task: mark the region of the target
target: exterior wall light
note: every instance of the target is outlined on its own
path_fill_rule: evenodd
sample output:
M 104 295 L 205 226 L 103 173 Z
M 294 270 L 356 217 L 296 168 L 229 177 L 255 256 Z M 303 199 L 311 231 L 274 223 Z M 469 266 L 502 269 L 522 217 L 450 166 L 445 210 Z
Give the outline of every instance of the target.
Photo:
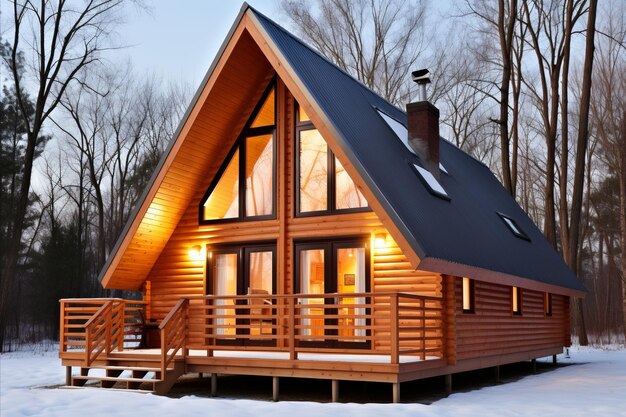
M 375 247 L 378 248 L 385 248 L 387 245 L 387 235 L 384 233 L 379 233 L 375 235 Z
M 199 245 L 195 245 L 190 248 L 189 253 L 189 257 L 190 257 L 192 261 L 201 261 L 202 259 L 202 247 Z

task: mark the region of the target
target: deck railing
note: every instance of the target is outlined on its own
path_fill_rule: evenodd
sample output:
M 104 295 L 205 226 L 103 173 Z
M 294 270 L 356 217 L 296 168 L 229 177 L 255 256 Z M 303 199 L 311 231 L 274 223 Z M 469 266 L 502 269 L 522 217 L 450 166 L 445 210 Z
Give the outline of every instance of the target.
M 349 294 L 338 293 L 318 295 L 271 295 L 211 296 L 190 298 L 188 310 L 188 348 L 193 349 L 204 349 L 211 355 L 214 350 L 262 350 L 288 352 L 290 359 L 297 359 L 299 353 L 329 353 L 389 355 L 391 363 L 398 363 L 401 356 L 409 355 L 421 357 L 442 357 L 443 311 L 441 298 L 401 293 L 367 293 Z
M 400 363 L 405 355 L 424 359 L 443 356 L 443 306 L 441 298 L 404 293 L 323 294 L 212 296 L 182 298 L 160 324 L 161 350 L 161 368 L 163 375 L 176 357 L 188 357 L 190 349 L 205 350 L 210 357 L 217 350 L 255 350 L 287 353 L 290 360 L 297 360 L 299 354 L 311 353 L 371 355 L 387 355 L 392 364 Z M 61 352 L 79 351 L 89 365 L 105 351 L 121 350 L 134 342 L 137 348 L 138 340 L 135 336 L 144 330 L 143 316 L 144 302 L 118 299 L 61 299 Z
M 159 327 L 161 344 L 161 375 L 165 375 L 168 367 L 171 362 L 179 353 L 184 357 L 189 353 L 186 350 L 187 309 L 188 299 L 181 299 L 161 323 Z
M 91 362 L 106 349 L 110 351 L 115 349 L 121 350 L 125 347 L 137 347 L 141 341 L 144 330 L 145 302 L 136 300 L 127 300 L 115 298 L 96 298 L 92 299 L 60 299 L 60 352 L 85 352 L 86 361 Z M 102 350 L 102 341 L 106 345 Z

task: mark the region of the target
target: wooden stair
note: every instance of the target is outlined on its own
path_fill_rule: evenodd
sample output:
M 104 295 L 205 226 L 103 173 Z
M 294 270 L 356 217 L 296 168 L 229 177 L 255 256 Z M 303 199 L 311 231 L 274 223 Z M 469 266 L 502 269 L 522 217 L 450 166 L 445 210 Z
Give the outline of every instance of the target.
M 156 356 L 142 355 L 117 354 L 113 353 L 103 361 L 95 362 L 88 367 L 80 367 L 80 375 L 71 375 L 71 386 L 81 387 L 90 381 L 98 381 L 101 388 L 109 388 L 150 391 L 160 395 L 165 395 L 185 371 L 185 364 L 182 358 L 171 362 L 164 375 L 162 375 L 160 357 Z M 90 370 L 97 370 L 104 371 L 104 375 L 90 375 Z

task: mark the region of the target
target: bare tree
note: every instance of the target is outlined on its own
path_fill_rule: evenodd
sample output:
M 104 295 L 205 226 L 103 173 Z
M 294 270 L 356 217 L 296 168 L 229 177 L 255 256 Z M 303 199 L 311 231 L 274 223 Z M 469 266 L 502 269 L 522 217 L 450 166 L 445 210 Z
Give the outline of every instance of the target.
M 111 24 L 115 19 L 115 14 L 123 0 L 97 0 L 76 4 L 61 0 L 54 2 L 50 0 L 44 0 L 38 5 L 30 1 L 12 0 L 12 27 L 11 53 L 6 61 L 16 89 L 18 107 L 26 126 L 27 134 L 21 185 L 12 224 L 9 247 L 3 267 L 2 289 L 0 299 L 0 333 L 4 328 L 4 320 L 12 285 L 15 279 L 30 188 L 34 155 L 44 124 L 58 105 L 69 85 L 76 81 L 81 72 L 95 63 L 104 47 L 104 41 L 111 29 Z M 18 55 L 23 43 L 28 49 L 28 55 L 32 57 L 32 66 L 25 72 L 19 66 Z M 35 87 L 34 99 L 34 115 L 30 118 L 25 99 L 27 85 L 30 81 Z
M 620 263 L 622 299 L 622 311 L 624 331 L 626 337 L 626 74 L 626 7 L 622 2 L 617 5 L 611 3 L 603 13 L 605 17 L 599 33 L 598 48 L 596 59 L 596 69 L 593 77 L 594 93 L 591 97 L 591 122 L 594 134 L 597 135 L 602 151 L 603 164 L 608 168 L 608 174 L 617 180 L 617 192 L 619 203 L 616 208 L 618 212 L 619 230 Z M 607 251 L 611 250 L 610 242 L 606 242 Z
M 424 29 L 426 5 L 424 0 L 357 0 L 353 1 L 337 0 L 318 0 L 314 2 L 303 0 L 282 0 L 282 6 L 286 15 L 291 21 L 301 37 L 337 65 L 394 104 L 402 106 L 410 101 L 411 92 L 410 73 L 418 59 L 423 59 L 425 55 L 424 46 L 425 33 Z

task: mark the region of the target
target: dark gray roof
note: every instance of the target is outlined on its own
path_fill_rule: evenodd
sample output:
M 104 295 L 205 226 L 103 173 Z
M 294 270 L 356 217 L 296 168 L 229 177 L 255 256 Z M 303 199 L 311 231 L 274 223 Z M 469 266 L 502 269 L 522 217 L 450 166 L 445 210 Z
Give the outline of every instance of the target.
M 582 285 L 527 215 L 507 192 L 488 168 L 444 139 L 440 142 L 440 159 L 450 175 L 441 174 L 441 183 L 450 197 L 450 201 L 433 196 L 418 177 L 410 164 L 418 162 L 417 158 L 407 149 L 379 115 L 376 107 L 406 126 L 406 113 L 395 107 L 347 74 L 278 25 L 257 11 L 251 9 L 299 79 L 339 134 L 336 140 L 419 257 L 436 259 L 529 279 L 543 283 L 579 291 L 586 291 Z M 499 216 L 498 212 L 513 218 L 529 237 L 530 241 L 514 236 Z

